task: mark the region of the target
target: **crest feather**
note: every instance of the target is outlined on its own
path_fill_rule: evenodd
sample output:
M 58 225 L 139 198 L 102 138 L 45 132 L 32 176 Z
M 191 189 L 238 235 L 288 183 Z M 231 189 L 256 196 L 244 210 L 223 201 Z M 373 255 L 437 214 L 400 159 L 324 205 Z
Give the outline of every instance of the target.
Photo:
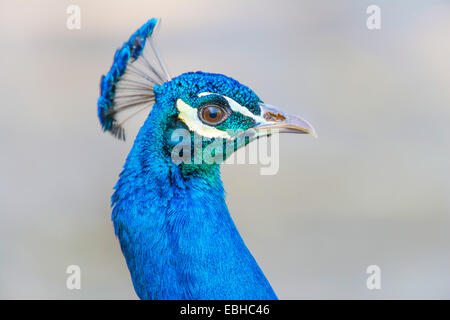
M 99 120 L 104 131 L 108 131 L 116 137 L 125 141 L 125 135 L 122 124 L 127 120 L 137 113 L 152 106 L 154 102 L 154 93 L 153 89 L 155 85 L 159 85 L 171 80 L 171 78 L 155 46 L 153 37 L 155 30 L 159 24 L 158 19 L 152 18 L 136 31 L 122 47 L 116 51 L 112 66 L 107 74 L 102 76 L 100 84 L 100 96 L 97 103 Z M 130 116 L 121 121 L 118 120 L 117 115 L 127 110 L 133 110 Z

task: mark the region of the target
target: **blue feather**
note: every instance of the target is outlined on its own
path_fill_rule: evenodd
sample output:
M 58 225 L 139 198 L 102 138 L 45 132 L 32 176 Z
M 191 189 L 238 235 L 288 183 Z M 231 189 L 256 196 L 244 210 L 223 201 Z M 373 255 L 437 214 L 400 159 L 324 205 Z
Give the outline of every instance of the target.
M 277 299 L 276 295 L 241 238 L 231 218 L 226 205 L 224 191 L 220 176 L 219 165 L 203 165 L 188 176 L 183 173 L 181 167 L 171 162 L 170 155 L 163 152 L 167 142 L 163 130 L 172 120 L 171 116 L 176 114 L 176 110 L 173 106 L 174 98 L 182 92 L 186 95 L 203 90 L 241 93 L 243 104 L 260 100 L 251 90 L 232 79 L 221 75 L 198 73 L 187 73 L 160 87 L 155 87 L 156 103 L 138 135 L 116 186 L 116 191 L 112 198 L 114 206 L 112 216 L 116 233 L 119 238 L 138 296 L 143 299 Z
M 116 115 L 139 105 L 143 109 L 154 106 L 140 130 L 129 154 L 112 197 L 112 220 L 138 296 L 143 299 L 278 299 L 257 263 L 247 248 L 230 216 L 225 201 L 225 194 L 220 176 L 220 161 L 209 164 L 205 162 L 196 163 L 172 161 L 173 133 L 180 128 L 185 129 L 192 143 L 197 133 L 203 138 L 200 145 L 189 145 L 195 149 L 200 149 L 202 155 L 209 146 L 216 142 L 226 144 L 226 152 L 218 154 L 220 160 L 225 160 L 228 155 L 263 135 L 269 135 L 271 128 L 288 132 L 315 134 L 314 128 L 305 120 L 288 114 L 272 106 L 263 104 L 261 100 L 250 88 L 224 75 L 200 72 L 190 72 L 171 79 L 152 42 L 152 36 L 157 20 L 151 19 L 133 34 L 115 54 L 113 64 L 109 72 L 101 78 L 101 92 L 98 101 L 98 114 L 102 128 L 120 138 L 124 138 L 123 122 L 118 122 Z M 155 66 L 150 62 L 148 41 L 160 66 Z M 252 134 L 243 140 L 238 132 Z M 218 140 L 223 135 L 226 141 Z
M 111 69 L 109 71 L 106 75 L 102 76 L 100 83 L 100 96 L 97 101 L 98 111 L 98 116 L 103 129 L 106 131 L 110 131 L 114 134 L 121 134 L 120 128 L 115 128 L 114 124 L 116 120 L 113 113 L 109 112 L 113 109 L 113 103 L 117 84 L 125 73 L 127 65 L 130 61 L 137 60 L 142 53 L 147 40 L 152 34 L 158 22 L 156 18 L 151 19 L 140 28 L 130 37 L 128 41 L 123 44 L 121 48 L 116 51 Z

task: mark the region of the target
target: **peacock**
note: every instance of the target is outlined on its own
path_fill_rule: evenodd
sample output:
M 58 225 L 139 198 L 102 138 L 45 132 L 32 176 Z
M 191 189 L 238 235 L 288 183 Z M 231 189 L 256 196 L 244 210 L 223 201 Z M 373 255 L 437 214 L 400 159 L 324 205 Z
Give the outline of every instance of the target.
M 190 72 L 171 78 L 155 44 L 154 35 L 160 20 L 153 17 L 141 27 L 116 51 L 111 69 L 101 78 L 98 104 L 98 115 L 102 128 L 120 139 L 125 140 L 124 122 L 136 113 L 152 108 L 139 131 L 121 172 L 112 197 L 112 221 L 138 297 L 142 299 L 213 299 L 228 300 L 255 299 L 273 300 L 277 296 L 241 237 L 229 213 L 225 200 L 225 194 L 220 175 L 220 165 L 233 152 L 258 138 L 276 132 L 305 133 L 315 135 L 314 127 L 306 121 L 265 103 L 248 87 L 225 75 L 202 72 Z

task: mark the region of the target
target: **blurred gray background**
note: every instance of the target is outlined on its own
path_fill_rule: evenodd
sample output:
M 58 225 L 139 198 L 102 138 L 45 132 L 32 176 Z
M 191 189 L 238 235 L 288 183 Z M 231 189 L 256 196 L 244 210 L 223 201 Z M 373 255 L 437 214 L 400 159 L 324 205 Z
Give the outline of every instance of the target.
M 32 1 L 0 0 L 0 95 L 1 99 L 0 118 L 0 298 L 115 299 L 136 299 L 130 277 L 110 220 L 110 194 L 139 127 L 145 119 L 145 113 L 127 123 L 128 141 L 123 143 L 101 132 L 96 113 L 100 75 L 108 71 L 115 51 L 146 20 L 155 16 L 163 19 L 159 35 L 159 46 L 172 75 L 198 70 L 226 74 L 251 87 L 265 101 L 312 121 L 320 137 L 281 135 L 280 170 L 276 176 L 260 176 L 258 165 L 224 165 L 223 176 L 230 211 L 243 237 L 281 299 L 335 299 L 450 298 L 450 169 L 450 6 L 447 1 L 151 1 Z M 66 266 L 78 264 L 82 271 L 82 290 L 66 290 Z M 366 267 L 373 264 L 381 266 L 382 290 L 366 289 Z M 371 3 L 381 7 L 381 30 L 371 31 L 366 28 L 366 9 Z M 66 8 L 71 3 L 81 7 L 81 30 L 68 30 Z

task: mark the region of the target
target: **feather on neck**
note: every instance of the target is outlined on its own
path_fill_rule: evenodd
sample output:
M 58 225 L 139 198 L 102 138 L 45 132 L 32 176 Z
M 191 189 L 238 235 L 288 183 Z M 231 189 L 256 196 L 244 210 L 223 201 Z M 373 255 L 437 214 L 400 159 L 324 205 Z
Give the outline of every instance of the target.
M 237 231 L 226 206 L 223 186 L 220 177 L 220 169 L 218 165 L 212 165 L 198 175 L 193 172 L 187 175 L 176 165 L 172 163 L 169 155 L 164 152 L 167 140 L 163 133 L 171 121 L 167 111 L 157 104 L 152 111 L 138 135 L 116 186 L 116 191 L 112 198 L 113 206 L 112 220 L 131 274 L 135 290 L 141 299 L 277 299 L 276 295 Z

